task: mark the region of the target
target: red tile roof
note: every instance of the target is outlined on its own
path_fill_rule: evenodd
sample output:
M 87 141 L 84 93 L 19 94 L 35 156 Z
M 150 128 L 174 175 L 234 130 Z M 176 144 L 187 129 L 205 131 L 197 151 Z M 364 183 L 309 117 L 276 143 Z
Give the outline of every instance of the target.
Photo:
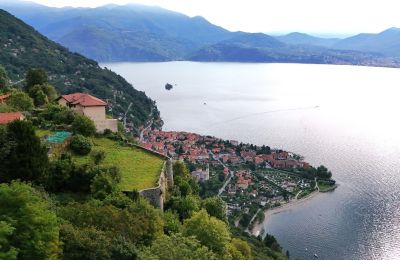
M 95 97 L 88 94 L 82 93 L 75 93 L 67 95 L 63 95 L 59 98 L 64 98 L 67 102 L 73 105 L 78 105 L 78 104 L 85 107 L 96 106 L 105 106 L 108 104 L 107 103 L 100 99 Z
M 17 120 L 21 120 L 19 119 L 23 118 L 23 114 L 20 112 L 12 112 L 10 113 L 0 113 L 0 124 L 7 124 L 11 122 Z
M 0 103 L 4 102 L 11 94 L 3 94 L 5 95 L 0 95 Z

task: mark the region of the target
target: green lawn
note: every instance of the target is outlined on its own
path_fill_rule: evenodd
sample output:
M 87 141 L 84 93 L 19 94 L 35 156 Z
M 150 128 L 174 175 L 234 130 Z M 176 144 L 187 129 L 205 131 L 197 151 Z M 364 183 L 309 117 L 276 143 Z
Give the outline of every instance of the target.
M 54 131 L 48 130 L 38 129 L 35 131 L 37 136 L 41 138 L 45 136 L 45 135 L 49 135 L 47 136 L 54 134 Z
M 116 142 L 106 138 L 92 138 L 93 145 L 93 149 L 101 149 L 105 151 L 106 157 L 103 163 L 104 166 L 110 166 L 115 165 L 121 170 L 122 178 L 120 188 L 124 191 L 131 191 L 134 189 L 141 190 L 146 188 L 150 188 L 155 186 L 158 180 L 161 170 L 163 166 L 164 160 L 157 156 L 153 155 L 138 148 L 127 147 L 121 146 Z M 81 156 L 73 155 L 77 163 L 86 163 L 90 162 L 90 156 Z

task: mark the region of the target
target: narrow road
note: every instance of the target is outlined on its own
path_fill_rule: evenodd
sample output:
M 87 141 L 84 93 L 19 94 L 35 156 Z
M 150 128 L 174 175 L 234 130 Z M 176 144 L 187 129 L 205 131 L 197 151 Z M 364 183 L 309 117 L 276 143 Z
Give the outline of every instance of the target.
M 295 200 L 297 200 L 299 195 L 300 195 L 301 192 L 302 194 L 302 190 L 300 190 L 295 196 Z
M 315 177 L 314 179 L 315 183 L 315 187 L 314 188 L 318 190 L 319 193 L 320 190 L 318 184 L 317 178 Z
M 250 221 L 248 226 L 246 228 L 245 232 L 249 233 L 250 234 L 251 234 L 251 230 L 250 232 L 249 227 L 256 217 L 257 215 L 261 210 L 261 208 L 259 208 L 253 216 Z
M 234 172 L 229 169 L 230 168 L 226 166 L 220 159 L 216 159 L 216 156 L 211 152 L 213 151 L 209 151 L 209 154 L 221 164 L 221 165 L 229 170 L 229 176 L 228 178 L 223 185 L 219 190 L 218 194 L 216 195 L 219 196 L 223 193 L 223 192 L 228 184 L 231 180 L 233 176 L 233 174 Z

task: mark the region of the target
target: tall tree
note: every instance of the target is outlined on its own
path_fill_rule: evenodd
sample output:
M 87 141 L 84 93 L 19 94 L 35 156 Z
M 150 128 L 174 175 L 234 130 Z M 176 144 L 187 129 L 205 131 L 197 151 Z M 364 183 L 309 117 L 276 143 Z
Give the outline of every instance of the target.
M 26 86 L 28 93 L 30 89 L 30 88 L 34 86 L 35 85 L 42 85 L 48 82 L 48 79 L 46 71 L 42 69 L 31 69 L 27 72 L 26 79 Z
M 13 180 L 18 179 L 25 181 L 41 181 L 45 175 L 48 165 L 47 149 L 41 144 L 39 137 L 36 136 L 33 126 L 30 122 L 24 121 L 15 121 L 8 124 L 6 132 L 6 138 L 5 142 L 10 148 L 7 153 L 0 156 L 0 182 L 9 182 Z
M 211 198 L 206 198 L 202 203 L 202 207 L 205 208 L 209 215 L 217 218 L 221 220 L 226 222 L 227 220 L 227 218 L 225 208 L 225 204 L 223 200 L 221 198 L 217 197 L 209 197 Z
M 181 233 L 177 233 L 170 236 L 163 235 L 157 238 L 153 243 L 151 247 L 147 248 L 147 250 L 143 250 L 140 254 L 140 259 L 151 259 L 155 256 L 159 258 L 155 258 L 158 259 L 169 260 L 182 259 L 205 260 L 209 260 L 218 259 L 214 253 L 210 251 L 207 247 L 201 245 L 198 240 L 192 237 L 183 237 Z
M 24 92 L 20 91 L 14 91 L 11 96 L 8 99 L 6 102 L 8 105 L 14 108 L 19 111 L 27 111 L 31 110 L 34 106 L 34 104 L 32 98 L 28 97 L 30 96 Z
M 9 79 L 6 71 L 3 66 L 0 65 L 0 93 L 4 90 L 5 90 L 8 85 L 9 81 Z
M 0 245 L 6 245 L 9 250 L 8 254 L 18 253 L 18 259 L 57 259 L 60 253 L 59 232 L 59 228 L 56 214 L 50 210 L 49 203 L 45 200 L 41 194 L 28 184 L 17 182 L 13 182 L 10 184 L 0 184 Z M 0 257 L 3 252 L 0 247 Z M 13 259 L 11 258 L 1 258 L 4 259 Z
M 194 214 L 191 218 L 185 221 L 183 227 L 183 234 L 187 236 L 194 236 L 203 245 L 211 249 L 211 250 L 219 255 L 223 255 L 225 250 L 226 245 L 230 242 L 230 233 L 226 224 L 222 221 L 214 217 L 210 217 L 206 211 L 203 209 L 198 212 Z

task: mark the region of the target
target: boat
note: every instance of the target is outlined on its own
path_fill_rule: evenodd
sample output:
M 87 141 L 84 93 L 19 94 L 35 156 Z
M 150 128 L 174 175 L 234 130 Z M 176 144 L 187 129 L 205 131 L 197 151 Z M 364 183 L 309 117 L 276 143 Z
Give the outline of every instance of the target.
M 317 258 L 318 258 L 318 256 L 315 252 L 314 257 Z

